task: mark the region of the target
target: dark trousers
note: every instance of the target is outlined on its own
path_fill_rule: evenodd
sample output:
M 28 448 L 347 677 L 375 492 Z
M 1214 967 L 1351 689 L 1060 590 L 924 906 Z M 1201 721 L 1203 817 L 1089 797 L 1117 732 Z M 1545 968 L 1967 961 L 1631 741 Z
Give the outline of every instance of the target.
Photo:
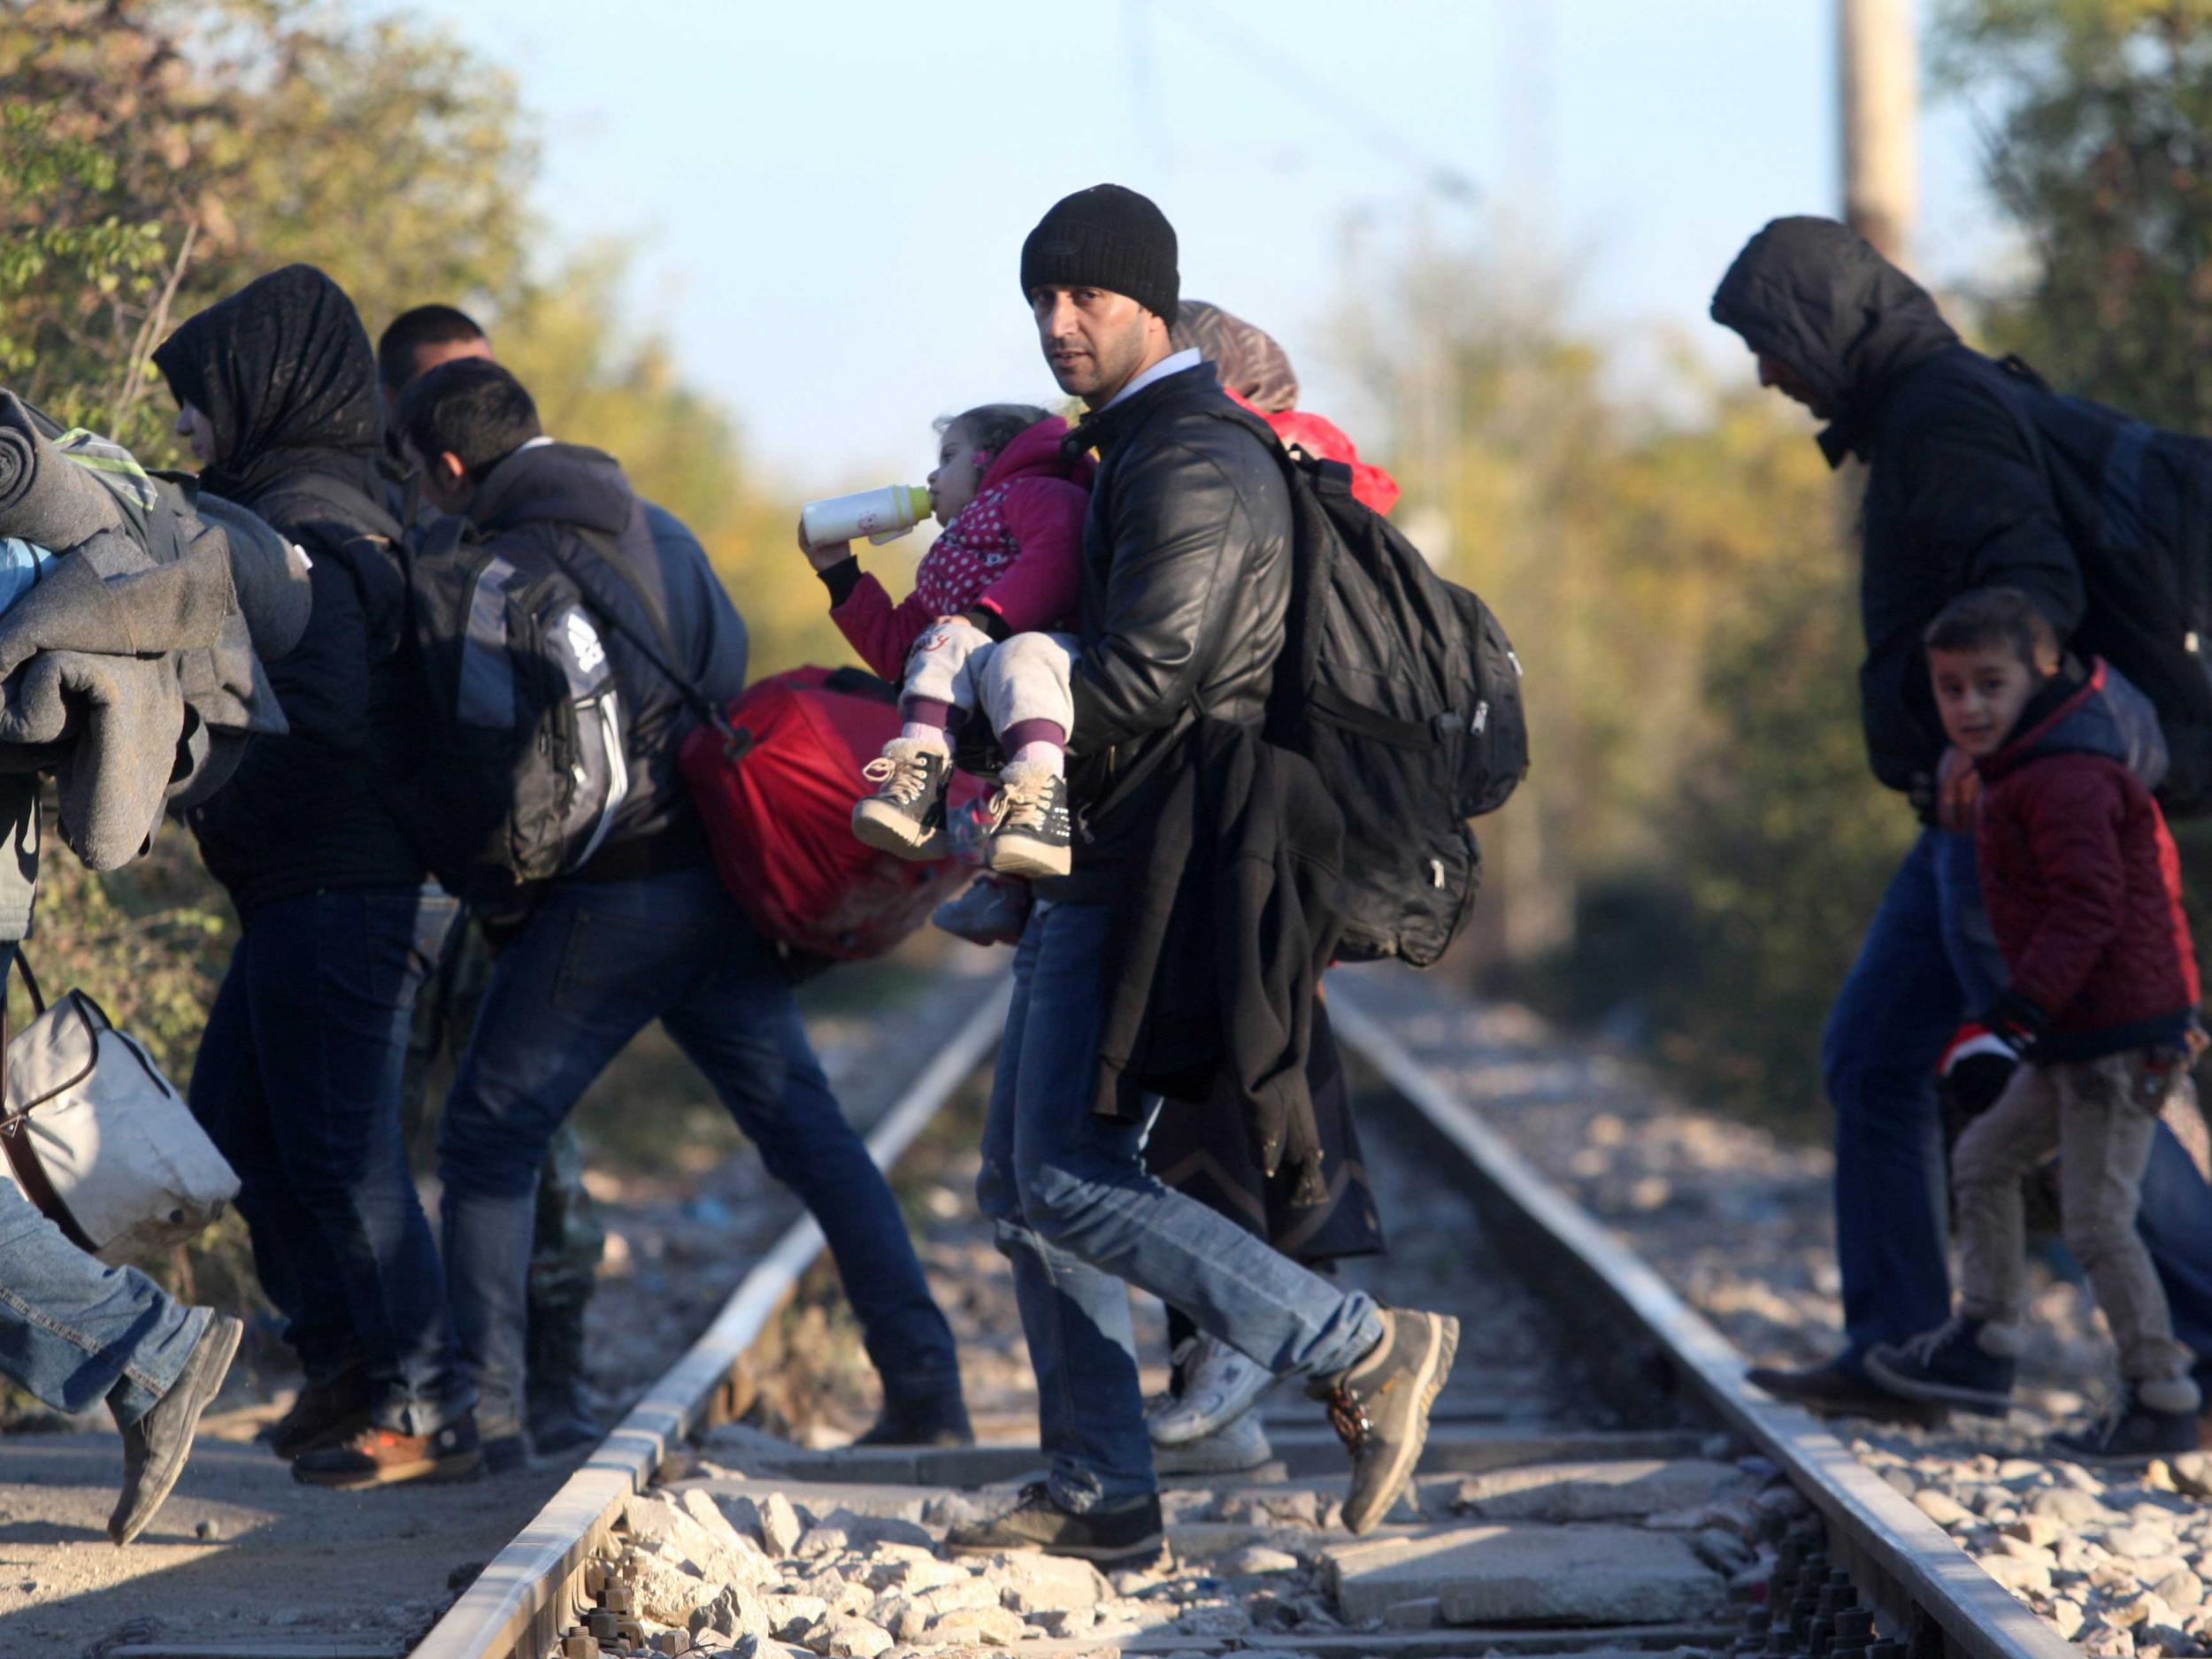
M 795 1191 L 820 1224 L 887 1394 L 927 1396 L 957 1386 L 957 1359 L 951 1331 L 932 1298 L 894 1195 L 830 1090 L 776 955 L 728 897 L 711 867 L 627 881 L 551 883 L 523 931 L 502 949 L 444 1115 L 439 1146 L 446 1271 L 462 1352 L 482 1394 L 485 1432 L 509 1433 L 518 1425 L 525 1374 L 525 1298 L 535 1217 L 534 1192 L 549 1140 L 589 1085 L 639 1031 L 657 1018 L 757 1147 L 767 1171 Z
M 1823 1071 L 1836 1115 L 1836 1220 L 1847 1340 L 1842 1363 L 1851 1369 L 1875 1345 L 1896 1342 L 1941 1324 L 1952 1311 L 1947 1253 L 1947 1187 L 1933 1070 L 1951 1033 L 1966 1018 L 1985 1008 L 2002 985 L 2002 967 L 1983 916 L 1971 839 L 1932 829 L 1924 831 L 1892 880 L 1832 1012 L 1824 1038 Z M 2212 1379 L 2212 1193 L 2176 1138 L 2162 1123 L 2154 1135 L 2136 1222 L 2170 1303 L 2176 1336 L 2198 1355 L 2200 1381 Z
M 239 1208 L 250 1233 L 257 1271 L 311 1384 L 328 1381 L 357 1364 L 378 1392 L 380 1425 L 410 1433 L 429 1432 L 469 1407 L 472 1392 L 457 1362 L 434 1238 L 408 1166 L 400 1119 L 400 1090 L 414 995 L 436 964 L 457 906 L 435 888 L 366 888 L 318 893 L 267 904 L 250 917 L 206 1024 L 190 1089 L 190 1108 L 241 1178 Z

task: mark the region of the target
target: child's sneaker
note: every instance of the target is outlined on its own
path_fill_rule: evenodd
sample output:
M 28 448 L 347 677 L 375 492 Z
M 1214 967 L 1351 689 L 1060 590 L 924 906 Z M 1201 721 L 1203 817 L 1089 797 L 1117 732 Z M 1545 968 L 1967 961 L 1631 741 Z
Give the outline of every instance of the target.
M 2001 1417 L 2008 1411 L 2021 1334 L 2017 1326 L 1955 1316 L 1943 1325 L 1900 1344 L 1878 1346 L 1865 1358 L 1868 1377 L 1887 1391 L 1907 1398 L 1941 1403 L 1979 1414 Z
M 1000 773 L 1000 790 L 993 803 L 994 828 L 987 852 L 987 867 L 999 873 L 1033 878 L 1068 875 L 1071 869 L 1071 823 L 1064 777 L 1044 762 L 1010 762 Z
M 880 757 L 864 767 L 864 778 L 879 786 L 875 794 L 856 803 L 853 815 L 854 833 L 866 845 L 914 860 L 942 857 L 949 847 L 945 833 L 945 799 L 951 757 L 945 748 L 900 737 L 887 744 Z
M 2129 1384 L 2107 1417 L 2083 1429 L 2053 1434 L 2048 1444 L 2055 1455 L 2078 1462 L 2105 1463 L 2140 1463 L 2153 1457 L 2168 1457 L 2198 1449 L 2197 1415 L 2201 1398 L 2194 1383 L 2187 1378 Z
M 1026 925 L 1033 902 L 1032 891 L 1025 881 L 986 875 L 978 878 L 960 895 L 936 908 L 932 919 L 940 929 L 983 947 L 1018 943 Z

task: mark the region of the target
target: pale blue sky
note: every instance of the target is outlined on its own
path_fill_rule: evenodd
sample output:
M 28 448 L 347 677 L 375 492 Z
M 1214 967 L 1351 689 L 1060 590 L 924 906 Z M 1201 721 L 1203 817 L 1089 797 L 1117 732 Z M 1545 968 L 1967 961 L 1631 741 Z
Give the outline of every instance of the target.
M 636 248 L 631 298 L 676 342 L 687 375 L 733 408 L 755 458 L 795 488 L 856 488 L 927 469 L 930 417 L 980 402 L 1050 396 L 1016 284 L 1019 242 L 1043 209 L 1064 191 L 1110 179 L 1154 196 L 1179 230 L 1184 292 L 1218 301 L 1270 328 L 1290 349 L 1312 406 L 1386 449 L 1385 418 L 1350 386 L 1327 319 L 1347 288 L 1348 226 L 1387 242 L 1427 214 L 1437 234 L 1469 234 L 1480 221 L 1425 182 L 1432 167 L 1455 171 L 1571 257 L 1572 315 L 1640 357 L 1639 348 L 1676 330 L 1734 374 L 1747 363 L 1702 317 L 1712 284 L 1749 232 L 1777 213 L 1837 209 L 1832 0 L 1099 0 L 1086 7 L 1007 0 L 926 6 L 872 0 L 470 0 L 412 5 L 515 72 L 544 144 L 538 209 L 561 242 L 618 235 Z M 1924 127 L 1919 268 L 1939 282 L 2001 257 L 1964 119 L 1939 111 Z

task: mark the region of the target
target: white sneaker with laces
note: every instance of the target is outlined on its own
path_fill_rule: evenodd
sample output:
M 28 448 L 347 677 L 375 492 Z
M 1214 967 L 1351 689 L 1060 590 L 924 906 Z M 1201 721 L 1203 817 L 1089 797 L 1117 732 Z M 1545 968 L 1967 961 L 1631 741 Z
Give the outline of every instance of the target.
M 1194 1441 L 1166 1447 L 1156 1447 L 1153 1459 L 1155 1473 L 1161 1478 L 1247 1472 L 1267 1463 L 1273 1454 L 1257 1410 L 1248 1410 L 1216 1432 Z
M 1246 1414 L 1276 1383 L 1275 1376 L 1236 1350 L 1203 1335 L 1181 1394 L 1156 1413 L 1148 1413 L 1148 1428 L 1155 1448 L 1181 1447 L 1213 1435 Z
M 852 821 L 856 837 L 871 847 L 903 857 L 922 860 L 941 857 L 949 849 L 945 826 L 946 789 L 951 768 L 950 754 L 942 745 L 901 738 L 887 742 L 880 757 L 865 764 L 863 779 L 879 787 L 855 804 Z

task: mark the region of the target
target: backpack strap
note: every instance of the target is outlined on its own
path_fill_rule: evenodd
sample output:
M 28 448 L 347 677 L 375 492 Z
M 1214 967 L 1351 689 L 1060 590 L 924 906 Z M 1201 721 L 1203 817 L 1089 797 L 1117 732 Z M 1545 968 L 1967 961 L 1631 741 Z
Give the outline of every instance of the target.
M 2008 375 L 2024 382 L 2034 390 L 2047 393 L 2053 389 L 2047 380 L 2021 356 L 2014 352 L 1998 359 L 1998 366 Z
M 700 688 L 695 680 L 673 664 L 678 655 L 665 617 L 626 566 L 611 539 L 596 531 L 580 530 L 577 533 L 594 548 L 594 564 L 610 573 L 639 606 L 651 624 L 657 639 L 649 641 L 609 606 L 600 603 L 593 607 L 603 621 L 621 636 L 677 689 L 687 705 L 719 734 L 726 746 L 740 743 L 740 737 L 723 712 Z M 588 599 L 594 595 L 589 580 L 572 565 L 557 545 L 548 549 L 550 557 Z
M 326 534 L 324 540 L 335 548 L 369 533 L 396 541 L 404 534 L 404 528 L 385 503 L 365 491 L 319 470 L 307 469 L 292 475 L 250 505 L 250 510 L 273 524 L 270 507 L 279 502 L 303 502 L 329 511 L 329 516 L 301 514 L 301 522 Z

